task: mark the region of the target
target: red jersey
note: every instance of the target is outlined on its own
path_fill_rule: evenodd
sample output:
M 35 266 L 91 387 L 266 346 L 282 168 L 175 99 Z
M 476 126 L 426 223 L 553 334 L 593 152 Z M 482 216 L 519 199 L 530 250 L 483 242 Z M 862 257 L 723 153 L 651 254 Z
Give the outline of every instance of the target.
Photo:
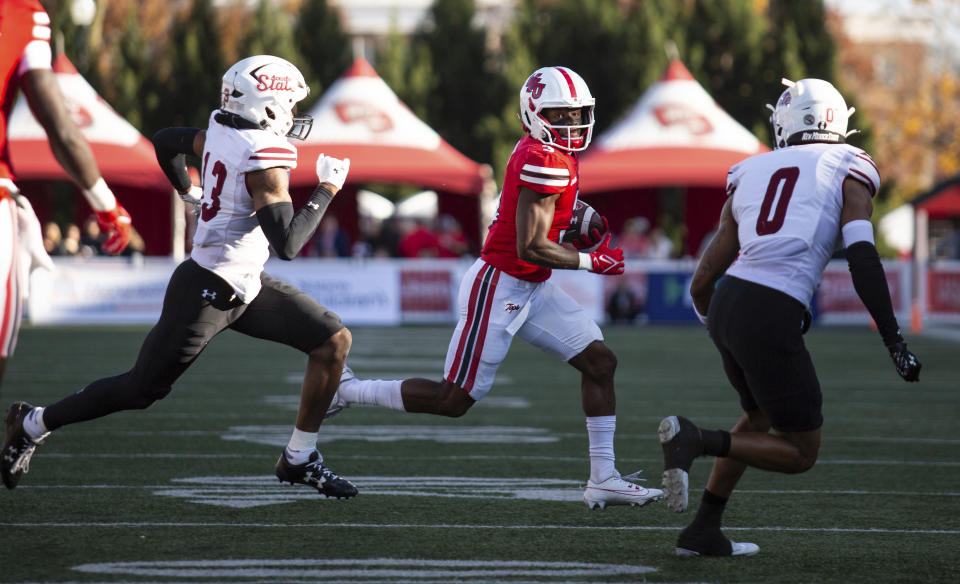
M 7 130 L 9 119 L 19 87 L 20 77 L 24 71 L 20 69 L 29 45 L 34 41 L 46 44 L 40 54 L 47 54 L 47 62 L 40 66 L 50 67 L 49 59 L 50 19 L 38 0 L 0 0 L 0 98 L 2 102 L 0 109 L 0 178 L 13 178 L 12 172 L 10 168 L 7 137 Z M 27 62 L 27 68 L 33 68 L 37 63 Z
M 553 220 L 548 237 L 558 243 L 563 231 L 569 227 L 578 194 L 578 162 L 576 155 L 543 143 L 526 135 L 516 145 L 507 166 L 497 212 L 491 225 L 480 257 L 489 264 L 519 279 L 534 282 L 544 281 L 550 277 L 552 270 L 520 259 L 517 253 L 516 213 L 520 188 L 525 187 L 544 195 L 562 195 L 556 200 Z

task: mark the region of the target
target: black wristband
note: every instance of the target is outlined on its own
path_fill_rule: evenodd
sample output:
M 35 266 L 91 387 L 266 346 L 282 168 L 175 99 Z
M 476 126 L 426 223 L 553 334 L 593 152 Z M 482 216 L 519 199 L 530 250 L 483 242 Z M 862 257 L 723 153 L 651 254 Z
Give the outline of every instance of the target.
M 178 192 L 188 191 L 192 185 L 189 175 L 186 169 L 186 154 L 194 155 L 193 142 L 196 135 L 202 130 L 198 128 L 172 127 L 159 130 L 153 137 L 153 142 L 158 163 L 170 182 Z
M 856 292 L 874 320 L 885 345 L 889 347 L 903 341 L 893 309 L 884 270 L 875 246 L 868 241 L 859 241 L 846 248 L 845 253 Z

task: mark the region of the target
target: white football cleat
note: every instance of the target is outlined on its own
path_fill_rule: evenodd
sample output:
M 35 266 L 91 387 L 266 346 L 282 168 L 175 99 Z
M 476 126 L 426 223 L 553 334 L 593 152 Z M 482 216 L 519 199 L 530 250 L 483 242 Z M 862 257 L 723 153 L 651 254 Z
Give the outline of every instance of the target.
M 664 493 L 658 489 L 648 489 L 634 483 L 625 480 L 618 474 L 598 483 L 589 480 L 583 496 L 584 503 L 591 509 L 598 508 L 602 509 L 608 506 L 619 505 L 642 506 L 652 501 L 659 501 Z
M 732 547 L 730 556 L 749 556 L 757 554 L 759 551 L 759 546 L 753 543 L 745 542 L 735 542 L 731 540 L 730 543 Z M 702 555 L 699 552 L 679 547 L 676 547 L 676 554 L 679 556 L 696 557 Z
M 343 410 L 349 407 L 349 403 L 342 396 L 338 388 L 325 415 L 324 419 L 330 418 L 338 414 Z M 340 379 L 340 384 L 341 386 L 346 383 L 356 379 L 355 375 L 351 368 L 348 365 L 344 364 L 342 373 Z

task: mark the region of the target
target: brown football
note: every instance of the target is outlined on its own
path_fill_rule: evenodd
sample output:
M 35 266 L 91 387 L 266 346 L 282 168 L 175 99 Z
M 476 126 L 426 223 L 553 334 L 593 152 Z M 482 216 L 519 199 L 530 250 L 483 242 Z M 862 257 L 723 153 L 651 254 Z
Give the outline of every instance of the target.
M 602 216 L 598 213 L 589 205 L 579 199 L 575 205 L 570 225 L 563 233 L 561 237 L 561 243 L 572 243 L 584 235 L 588 235 L 594 228 L 602 233 L 606 232 Z

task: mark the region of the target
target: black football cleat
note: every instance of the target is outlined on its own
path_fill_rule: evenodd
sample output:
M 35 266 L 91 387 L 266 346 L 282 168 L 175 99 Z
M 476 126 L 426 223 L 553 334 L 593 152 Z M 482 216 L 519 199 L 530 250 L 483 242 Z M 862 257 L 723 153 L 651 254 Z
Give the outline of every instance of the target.
M 22 474 L 28 472 L 31 458 L 36 448 L 49 433 L 36 439 L 30 439 L 23 427 L 23 420 L 34 407 L 25 402 L 15 402 L 10 406 L 6 420 L 6 431 L 2 449 L 0 449 L 0 475 L 5 486 L 9 489 L 14 489 L 18 484 Z
M 703 445 L 699 428 L 687 419 L 680 416 L 670 416 L 661 421 L 658 430 L 658 436 L 662 447 L 664 459 L 664 471 L 662 477 L 662 486 L 665 501 L 670 509 L 676 512 L 684 512 L 688 505 L 689 480 L 688 472 L 694 459 L 703 454 Z
M 276 475 L 281 482 L 288 482 L 292 484 L 302 484 L 314 487 L 322 494 L 328 497 L 345 498 L 352 498 L 358 494 L 357 488 L 349 481 L 340 477 L 321 464 L 319 452 L 313 451 L 306 463 L 296 465 L 289 462 L 286 457 L 285 453 L 282 453 L 275 468 Z
M 702 527 L 692 524 L 683 530 L 678 538 L 675 553 L 680 556 L 748 556 L 757 554 L 760 547 L 753 543 L 745 542 L 734 542 L 725 537 L 719 527 Z

